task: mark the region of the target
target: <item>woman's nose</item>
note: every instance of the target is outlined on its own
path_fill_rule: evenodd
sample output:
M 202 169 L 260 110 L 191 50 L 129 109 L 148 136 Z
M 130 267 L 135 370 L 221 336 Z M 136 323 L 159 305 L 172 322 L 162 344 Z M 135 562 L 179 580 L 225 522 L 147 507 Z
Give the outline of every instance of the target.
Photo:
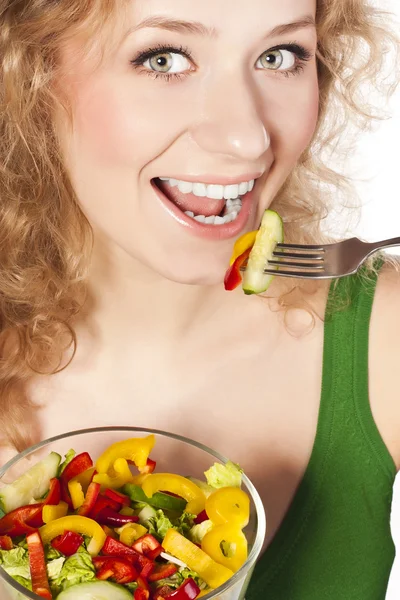
M 231 77 L 229 81 L 225 80 L 217 83 L 205 82 L 200 107 L 201 117 L 192 128 L 191 134 L 197 145 L 207 152 L 224 155 L 228 155 L 247 162 L 254 161 L 263 156 L 270 146 L 270 137 L 262 118 L 262 108 L 259 104 L 256 89 L 243 79 L 240 82 L 238 77 Z

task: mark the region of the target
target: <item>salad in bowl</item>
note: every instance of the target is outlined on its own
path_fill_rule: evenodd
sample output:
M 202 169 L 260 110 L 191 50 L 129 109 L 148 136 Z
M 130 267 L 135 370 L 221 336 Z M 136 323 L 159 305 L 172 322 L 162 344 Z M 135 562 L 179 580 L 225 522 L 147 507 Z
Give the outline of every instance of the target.
M 112 427 L 74 432 L 48 440 L 22 453 L 0 469 L 0 587 L 9 599 L 86 600 L 194 600 L 198 598 L 228 600 L 243 598 L 250 576 L 262 547 L 265 533 L 265 517 L 261 501 L 254 487 L 238 466 L 202 445 L 177 435 L 159 431 Z M 20 470 L 24 470 L 9 484 L 10 473 Z

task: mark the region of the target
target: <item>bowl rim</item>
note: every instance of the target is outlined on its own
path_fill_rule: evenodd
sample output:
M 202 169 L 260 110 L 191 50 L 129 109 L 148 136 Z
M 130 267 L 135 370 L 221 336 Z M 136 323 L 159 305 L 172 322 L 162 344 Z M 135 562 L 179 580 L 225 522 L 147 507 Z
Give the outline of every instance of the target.
M 88 428 L 71 431 L 48 438 L 26 449 L 12 458 L 0 468 L 0 480 L 10 468 L 29 455 L 55 442 L 82 435 L 112 432 L 131 432 L 153 434 L 176 440 L 193 446 L 216 458 L 221 463 L 226 464 L 230 460 L 218 452 L 201 443 L 181 435 L 161 430 L 140 427 L 118 426 L 104 426 L 102 427 Z M 203 600 L 213 600 L 217 591 L 221 594 L 231 589 L 243 578 L 251 574 L 253 566 L 261 552 L 266 532 L 266 518 L 263 503 L 255 487 L 245 473 L 243 473 L 242 480 L 254 503 L 256 509 L 257 523 L 256 537 L 252 548 L 246 561 L 238 571 L 223 585 L 203 596 Z M 13 579 L 0 565 L 0 577 L 18 592 L 33 600 L 42 600 L 40 596 L 32 592 Z

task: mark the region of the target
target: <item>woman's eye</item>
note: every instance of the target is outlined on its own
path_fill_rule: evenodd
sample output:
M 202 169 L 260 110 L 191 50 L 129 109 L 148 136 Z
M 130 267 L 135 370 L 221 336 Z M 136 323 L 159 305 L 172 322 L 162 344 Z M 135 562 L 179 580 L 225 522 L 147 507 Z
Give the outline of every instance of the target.
M 265 51 L 257 61 L 256 67 L 261 69 L 276 70 L 288 71 L 294 68 L 296 64 L 296 55 L 292 52 L 288 50 L 280 49 Z
M 154 55 L 146 60 L 143 64 L 143 66 L 155 72 L 168 74 L 173 73 L 180 73 L 189 70 L 191 65 L 188 59 L 181 54 L 169 52 L 163 52 Z

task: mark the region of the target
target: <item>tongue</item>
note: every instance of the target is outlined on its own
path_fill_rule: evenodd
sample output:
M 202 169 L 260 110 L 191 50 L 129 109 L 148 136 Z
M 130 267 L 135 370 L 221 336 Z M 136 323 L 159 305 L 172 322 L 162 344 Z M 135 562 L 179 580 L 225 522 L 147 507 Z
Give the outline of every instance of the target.
M 157 184 L 166 197 L 176 205 L 184 212 L 189 211 L 193 212 L 195 216 L 199 215 L 210 216 L 214 215 L 216 216 L 220 214 L 225 206 L 225 200 L 215 200 L 205 197 L 198 197 L 193 194 L 185 194 L 179 191 L 178 186 L 172 187 L 167 183 L 163 181 L 158 181 Z

